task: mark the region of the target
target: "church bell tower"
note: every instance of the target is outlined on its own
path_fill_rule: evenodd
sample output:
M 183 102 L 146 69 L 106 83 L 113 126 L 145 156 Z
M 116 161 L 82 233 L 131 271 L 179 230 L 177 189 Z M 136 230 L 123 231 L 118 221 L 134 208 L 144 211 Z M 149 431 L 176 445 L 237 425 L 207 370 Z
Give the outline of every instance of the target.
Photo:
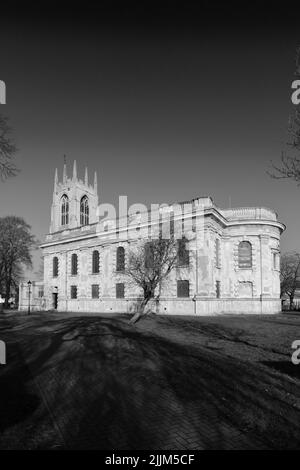
M 65 230 L 88 226 L 98 221 L 96 215 L 98 204 L 97 181 L 97 173 L 94 174 L 94 183 L 89 185 L 88 178 L 88 170 L 86 167 L 84 180 L 78 179 L 77 174 L 76 159 L 73 164 L 73 174 L 71 179 L 67 175 L 67 166 L 66 161 L 64 162 L 62 183 L 58 181 L 58 173 L 56 168 L 55 172 L 53 198 L 51 210 L 51 220 L 49 234 Z

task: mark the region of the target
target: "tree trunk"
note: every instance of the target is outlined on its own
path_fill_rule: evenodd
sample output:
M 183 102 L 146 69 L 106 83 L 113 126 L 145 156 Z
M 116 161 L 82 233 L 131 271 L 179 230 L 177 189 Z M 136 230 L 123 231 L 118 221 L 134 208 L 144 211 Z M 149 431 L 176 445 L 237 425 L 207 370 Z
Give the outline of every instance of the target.
M 293 310 L 294 300 L 294 296 L 292 296 L 294 295 L 290 296 L 289 301 L 290 299 L 290 303 L 289 307 L 290 311 Z
M 10 293 L 11 287 L 11 279 L 8 279 L 6 282 L 5 300 L 5 308 L 8 308 L 9 304 Z
M 136 323 L 144 313 L 145 308 L 147 304 L 151 297 L 152 296 L 146 296 L 148 297 L 144 298 L 139 309 L 138 310 L 133 316 L 130 320 L 129 323 L 132 324 Z

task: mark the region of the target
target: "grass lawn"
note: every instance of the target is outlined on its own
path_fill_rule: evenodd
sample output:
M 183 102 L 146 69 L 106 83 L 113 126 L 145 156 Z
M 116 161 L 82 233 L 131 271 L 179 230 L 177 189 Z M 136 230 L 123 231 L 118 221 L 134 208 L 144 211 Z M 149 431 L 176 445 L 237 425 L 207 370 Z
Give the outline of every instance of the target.
M 129 325 L 127 315 L 106 316 L 40 313 L 28 315 L 8 313 L 0 316 L 0 339 L 7 343 L 7 365 L 0 365 L 0 449 L 242 449 L 300 449 L 300 367 L 291 363 L 291 343 L 300 337 L 300 314 L 260 315 L 231 315 L 208 317 L 149 316 L 142 319 L 135 326 Z

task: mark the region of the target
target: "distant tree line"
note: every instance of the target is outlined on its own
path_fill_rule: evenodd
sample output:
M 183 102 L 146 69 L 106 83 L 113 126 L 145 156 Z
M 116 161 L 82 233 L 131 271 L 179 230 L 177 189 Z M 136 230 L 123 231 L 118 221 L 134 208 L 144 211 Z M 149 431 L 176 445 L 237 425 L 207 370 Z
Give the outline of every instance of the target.
M 277 164 L 272 163 L 272 170 L 267 172 L 273 179 L 287 179 L 295 182 L 300 186 L 300 112 L 299 105 L 294 105 L 293 109 L 293 113 L 289 120 L 288 127 L 288 140 L 286 144 L 287 149 L 283 151 L 281 157 L 281 162 Z M 281 288 L 281 299 L 289 298 L 289 309 L 292 310 L 295 308 L 295 298 L 298 288 L 300 291 L 300 253 L 296 251 L 283 254 L 281 258 L 280 274 Z M 296 79 L 300 79 L 300 46 L 298 46 L 295 58 L 295 75 Z
M 0 176 L 2 180 L 4 180 L 17 174 L 18 170 L 14 162 L 14 157 L 17 149 L 12 137 L 12 129 L 9 123 L 8 118 L 0 114 Z
M 5 306 L 8 306 L 9 300 L 12 294 L 17 292 L 19 283 L 21 280 L 24 267 L 32 267 L 32 262 L 31 251 L 36 245 L 35 237 L 30 232 L 31 228 L 23 218 L 15 216 L 7 216 L 5 217 L 0 217 L 0 293 L 5 299 Z M 14 159 L 17 149 L 12 136 L 12 130 L 8 118 L 0 113 L 0 180 L 5 180 L 16 175 L 19 171 L 15 164 Z
M 31 227 L 20 217 L 12 216 L 7 216 L 0 219 L 0 289 L 1 295 L 4 295 L 5 301 L 5 306 L 8 306 L 12 291 L 16 291 L 22 278 L 23 267 L 32 267 L 31 250 L 36 247 L 36 242 L 35 238 L 30 232 Z
M 294 252 L 290 252 L 282 255 L 281 260 L 280 272 L 281 288 L 281 298 L 287 297 L 289 300 L 289 309 L 292 310 L 294 309 L 294 301 L 297 289 L 300 289 L 300 253 Z

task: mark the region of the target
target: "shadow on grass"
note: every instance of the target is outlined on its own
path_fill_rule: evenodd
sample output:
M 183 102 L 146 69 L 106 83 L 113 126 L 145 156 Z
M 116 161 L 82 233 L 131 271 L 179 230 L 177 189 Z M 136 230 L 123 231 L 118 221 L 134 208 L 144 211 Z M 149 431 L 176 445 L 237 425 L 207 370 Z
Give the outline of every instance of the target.
M 23 359 L 18 354 L 16 368 L 10 368 L 10 371 L 6 373 L 5 369 L 1 371 L 0 376 L 0 447 L 1 445 L 1 435 L 6 429 L 19 423 L 30 417 L 38 407 L 41 399 L 36 395 L 29 392 L 26 384 L 31 378 L 28 368 Z M 7 361 L 9 364 L 10 358 L 8 354 Z
M 279 386 L 264 370 L 210 351 L 202 347 L 195 347 L 127 328 L 120 324 L 107 322 L 106 326 L 111 333 L 123 332 L 122 344 L 116 345 L 115 354 L 119 355 L 118 361 L 105 358 L 104 380 L 105 384 L 102 395 L 87 406 L 86 415 L 80 424 L 77 439 L 84 431 L 90 417 L 95 418 L 106 440 L 106 448 L 110 442 L 116 443 L 113 429 L 126 436 L 124 449 L 151 449 L 169 445 L 169 448 L 191 448 L 186 436 L 192 436 L 199 447 L 204 449 L 249 448 L 271 448 L 286 447 L 295 448 L 299 445 L 300 429 L 294 422 L 295 412 L 281 399 L 275 396 L 267 397 L 264 388 L 275 389 Z M 101 435 L 95 433 L 90 442 L 96 447 Z
M 165 329 L 164 337 L 156 335 L 154 331 L 142 331 L 142 328 L 129 326 L 126 319 L 118 318 L 77 317 L 54 322 L 42 322 L 45 330 L 29 328 L 30 334 L 18 331 L 21 336 L 22 351 L 32 375 L 38 377 L 41 388 L 47 397 L 52 416 L 61 428 L 67 449 L 166 449 L 195 448 L 210 449 L 243 448 L 253 444 L 257 435 L 266 438 L 266 447 L 278 447 L 284 438 L 295 448 L 299 443 L 300 429 L 297 413 L 278 397 L 266 395 L 265 388 L 279 387 L 281 381 L 275 382 L 266 370 L 199 345 L 183 344 L 180 338 L 171 340 L 168 336 L 168 329 L 158 320 L 155 327 Z M 0 394 L 11 400 L 8 407 L 6 427 L 30 416 L 38 404 L 38 398 L 28 394 L 26 385 L 29 375 L 24 364 L 21 368 L 17 360 L 13 375 L 6 374 L 5 381 L 0 382 Z M 0 409 L 0 422 L 6 411 L 5 400 L 1 398 Z M 213 337 L 214 330 L 206 332 L 208 337 Z
M 261 363 L 268 367 L 269 367 L 284 374 L 297 379 L 300 379 L 300 363 L 298 366 L 294 364 L 290 361 L 262 361 Z
M 233 361 L 205 350 L 183 345 L 151 334 L 146 334 L 132 328 L 117 320 L 103 320 L 94 322 L 101 328 L 88 331 L 87 325 L 80 321 L 71 322 L 69 332 L 65 331 L 62 340 L 64 344 L 80 340 L 85 354 L 85 358 L 78 356 L 73 358 L 72 371 L 76 378 L 75 390 L 68 396 L 69 404 L 77 404 L 77 410 L 68 417 L 64 431 L 68 448 L 106 449 L 113 448 L 123 449 L 200 448 L 204 449 L 215 448 L 223 449 L 232 447 L 243 448 L 250 444 L 254 436 L 237 437 L 240 421 L 241 408 L 245 406 L 245 382 L 254 383 L 253 373 L 247 372 Z M 61 390 L 57 389 L 54 398 L 55 403 L 62 399 Z M 231 436 L 235 437 L 235 443 L 231 442 Z M 248 407 L 251 400 L 248 396 Z

